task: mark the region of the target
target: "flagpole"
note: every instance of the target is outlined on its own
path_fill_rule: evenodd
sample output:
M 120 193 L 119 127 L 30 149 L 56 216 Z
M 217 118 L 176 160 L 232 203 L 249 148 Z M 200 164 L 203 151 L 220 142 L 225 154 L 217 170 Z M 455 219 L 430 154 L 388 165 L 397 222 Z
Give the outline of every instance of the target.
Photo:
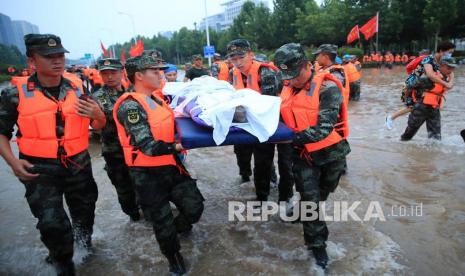
M 378 42 L 379 43 L 378 39 L 379 29 L 379 12 L 377 12 L 377 21 L 376 28 L 377 28 L 376 32 L 377 30 L 376 35 L 376 51 L 378 51 L 378 44 L 379 46 Z

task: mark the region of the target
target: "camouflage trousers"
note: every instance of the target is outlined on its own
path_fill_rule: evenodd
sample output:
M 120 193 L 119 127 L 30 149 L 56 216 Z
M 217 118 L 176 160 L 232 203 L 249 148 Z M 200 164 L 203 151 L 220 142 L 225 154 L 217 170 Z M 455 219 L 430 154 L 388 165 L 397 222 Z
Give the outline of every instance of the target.
M 145 168 L 135 167 L 130 168 L 130 174 L 134 184 L 138 202 L 143 210 L 144 214 L 148 214 L 148 217 L 152 223 L 155 235 L 160 247 L 161 252 L 166 256 L 170 256 L 181 249 L 177 234 L 178 233 L 189 231 L 194 223 L 198 222 L 203 212 L 204 207 L 203 203 L 204 199 L 196 185 L 196 181 L 186 174 L 181 174 L 176 166 L 162 166 Z M 170 201 L 178 208 L 179 214 L 174 218 L 170 205 Z
M 346 159 L 337 160 L 320 166 L 309 164 L 307 160 L 299 158 L 299 152 L 295 152 L 293 156 L 293 167 L 294 177 L 297 189 L 300 193 L 301 197 L 301 201 L 313 202 L 317 204 L 321 201 L 325 201 L 328 197 L 330 193 L 334 191 L 338 185 L 346 164 Z M 309 249 L 321 247 L 325 247 L 329 232 L 325 222 L 317 219 L 312 221 L 302 221 L 303 227 L 305 244 Z
M 109 178 L 110 178 L 111 182 L 115 187 L 120 205 L 124 213 L 130 216 L 138 213 L 138 206 L 136 201 L 136 197 L 132 180 L 129 174 L 129 169 L 125 163 L 124 158 L 114 158 L 108 155 L 104 155 L 105 163 L 106 161 L 105 169 Z
M 63 173 L 51 175 L 42 173 L 35 179 L 27 181 L 20 181 L 25 185 L 26 191 L 25 196 L 33 215 L 38 219 L 37 228 L 40 232 L 42 241 L 48 249 L 51 257 L 59 262 L 67 262 L 71 260 L 73 255 L 73 246 L 74 240 L 86 246 L 90 246 L 91 237 L 93 230 L 95 205 L 98 195 L 97 186 L 93 177 L 91 165 L 89 164 L 76 174 L 72 175 L 62 168 L 57 169 Z M 66 201 L 72 221 L 72 225 L 65 211 L 63 204 L 63 194 Z
M 251 176 L 251 158 L 253 153 L 254 159 L 254 167 L 253 171 L 254 175 L 254 183 L 256 191 L 257 200 L 267 200 L 270 192 L 270 185 L 274 154 L 275 144 L 261 143 L 262 144 L 240 145 L 234 145 L 234 151 L 236 154 L 238 167 L 239 165 L 240 175 L 245 176 Z M 292 179 L 290 153 L 293 151 L 290 147 L 282 146 L 278 146 L 278 162 L 280 174 L 279 188 L 280 194 L 279 196 L 280 200 L 287 200 L 292 194 L 293 183 Z M 279 156 L 279 151 L 281 149 L 282 154 Z M 279 161 L 279 157 L 281 157 L 281 164 Z
M 407 127 L 401 137 L 401 141 L 406 141 L 411 140 L 418 130 L 426 120 L 426 126 L 429 139 L 430 138 L 441 140 L 441 117 L 439 108 L 436 109 L 422 103 L 416 103 L 413 108 L 413 109 L 408 118 L 408 123 Z
M 360 81 L 358 81 L 350 83 L 350 94 L 349 98 L 350 100 L 359 101 L 360 99 L 361 88 L 360 90 L 361 85 Z

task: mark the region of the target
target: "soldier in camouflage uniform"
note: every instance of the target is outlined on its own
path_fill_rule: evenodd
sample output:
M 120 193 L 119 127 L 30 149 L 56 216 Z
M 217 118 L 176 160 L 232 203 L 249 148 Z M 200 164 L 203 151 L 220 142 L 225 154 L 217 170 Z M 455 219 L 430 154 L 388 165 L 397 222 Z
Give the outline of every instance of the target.
M 277 96 L 282 86 L 276 77 L 276 72 L 270 65 L 253 60 L 254 56 L 249 41 L 242 39 L 237 39 L 228 43 L 227 48 L 227 56 L 234 67 L 229 74 L 229 82 L 237 89 L 247 87 L 253 89 L 254 82 L 258 82 L 259 91 L 262 95 Z M 240 173 L 243 182 L 249 181 L 251 173 L 251 158 L 253 153 L 254 159 L 254 182 L 258 201 L 267 201 L 270 191 L 270 186 L 275 144 L 261 143 L 250 145 L 234 145 L 234 151 L 236 155 Z M 280 194 L 279 197 L 280 201 L 287 201 L 292 195 L 293 183 L 291 179 L 290 181 L 280 181 L 279 190 Z M 253 72 L 253 68 L 258 64 L 258 72 Z M 238 80 L 242 77 L 242 83 Z
M 318 47 L 318 49 L 312 54 L 316 55 L 316 60 L 321 67 L 319 72 L 326 71 L 338 78 L 344 87 L 346 82 L 344 71 L 343 69 L 333 68 L 335 64 L 335 60 L 337 56 L 337 49 L 338 49 L 337 45 L 329 44 L 323 44 Z
M 166 69 L 166 64 L 161 61 L 150 56 L 140 56 L 127 60 L 125 67 L 127 71 L 129 80 L 133 83 L 136 92 L 123 95 L 115 105 L 113 115 L 117 126 L 119 138 L 124 150 L 129 150 L 125 160 L 134 183 L 138 201 L 145 213 L 149 213 L 149 217 L 153 224 L 153 228 L 162 253 L 167 257 L 170 265 L 170 271 L 178 275 L 183 274 L 186 270 L 180 250 L 180 246 L 177 233 L 188 233 L 192 228 L 192 224 L 199 220 L 203 211 L 203 197 L 198 189 L 196 184 L 178 158 L 176 153 L 182 150 L 182 145 L 174 143 L 174 117 L 157 116 L 158 112 L 173 113 L 166 104 L 159 98 L 153 95 L 153 91 L 159 88 L 161 79 L 160 70 Z M 173 217 L 170 205 L 170 201 L 174 203 L 179 211 L 178 216 Z M 167 133 L 173 133 L 172 137 L 161 140 L 156 138 L 165 135 Z M 163 129 L 158 132 L 154 130 L 158 125 L 164 125 Z M 145 96 L 143 101 L 139 99 L 141 94 Z M 150 120 L 158 120 L 152 124 Z M 149 107 L 142 106 L 147 103 Z M 138 160 L 151 160 L 139 162 Z
M 445 92 L 449 88 L 442 88 L 446 90 L 442 95 L 437 95 L 437 105 L 431 105 L 431 103 L 425 103 L 425 93 L 427 93 L 433 89 L 435 85 L 443 85 L 441 84 L 437 84 L 425 75 L 425 76 L 420 77 L 416 80 L 415 93 L 417 99 L 409 116 L 408 120 L 407 127 L 401 137 L 401 141 L 406 141 L 411 140 L 421 126 L 426 122 L 426 126 L 428 134 L 428 138 L 431 138 L 441 140 L 441 117 L 440 112 L 441 104 L 444 100 Z M 454 83 L 453 78 L 453 72 L 457 65 L 454 58 L 446 56 L 443 56 L 437 65 L 437 69 L 442 77 L 441 80 L 447 83 L 448 87 L 452 88 Z
M 340 121 L 341 108 L 344 108 L 342 92 L 337 85 L 338 80 L 332 81 L 327 79 L 323 81 L 319 93 L 319 109 L 316 124 L 296 133 L 292 143 L 294 148 L 293 157 L 293 173 L 297 189 L 300 193 L 302 201 L 309 201 L 317 204 L 321 201 L 325 201 L 331 192 L 335 190 L 338 184 L 346 163 L 346 156 L 350 151 L 349 145 L 343 134 L 335 127 Z M 296 120 L 295 116 L 290 120 L 284 111 L 287 96 L 295 97 L 301 93 L 306 93 L 305 97 L 311 97 L 313 84 L 314 74 L 302 48 L 299 44 L 292 43 L 281 46 L 276 52 L 274 61 L 277 67 L 281 69 L 277 77 L 282 80 L 288 80 L 289 85 L 284 87 L 281 95 L 283 99 L 281 113 L 286 124 L 290 124 L 291 120 Z M 308 249 L 312 251 L 318 265 L 325 268 L 329 259 L 325 250 L 328 231 L 325 221 L 315 220 L 313 221 L 303 221 L 304 238 Z M 307 147 L 315 143 L 327 144 L 319 150 L 309 151 Z M 338 135 L 339 142 L 332 144 L 326 143 L 328 135 Z M 293 104 L 299 104 L 291 101 L 291 109 L 294 113 Z
M 49 250 L 49 256 L 46 260 L 54 265 L 58 275 L 74 275 L 73 244 L 75 240 L 85 248 L 90 249 L 94 220 L 95 203 L 97 199 L 97 186 L 92 175 L 91 160 L 87 150 L 89 121 L 96 130 L 105 124 L 105 116 L 95 101 L 83 98 L 82 88 L 63 77 L 66 50 L 62 46 L 60 38 L 50 34 L 29 34 L 24 37 L 27 51 L 28 62 L 36 66 L 36 73 L 18 81 L 16 86 L 5 89 L 1 94 L 0 103 L 0 154 L 6 161 L 20 181 L 24 184 L 26 191 L 26 198 L 32 213 L 38 220 L 37 227 L 40 232 L 42 241 Z M 19 151 L 19 159 L 13 155 L 9 141 L 11 139 L 15 124 L 19 125 L 17 135 Z M 82 139 L 73 141 L 62 138 L 76 135 L 71 133 L 83 134 Z M 65 196 L 72 222 L 68 218 L 63 205 L 63 195 Z M 32 121 L 40 125 L 40 132 L 27 125 Z M 69 120 L 74 120 L 75 124 L 70 123 Z M 74 153 L 71 145 L 75 146 Z
M 106 116 L 106 124 L 101 133 L 102 139 L 102 155 L 106 161 L 105 169 L 112 183 L 115 187 L 117 192 L 119 202 L 123 211 L 130 217 L 132 221 L 138 221 L 140 218 L 133 185 L 129 173 L 128 169 L 125 163 L 123 153 L 117 134 L 116 126 L 113 117 L 113 109 L 114 105 L 120 96 L 126 91 L 121 83 L 123 75 L 123 65 L 119 59 L 106 58 L 98 61 L 98 69 L 105 85 L 91 95 L 95 101 L 99 104 Z

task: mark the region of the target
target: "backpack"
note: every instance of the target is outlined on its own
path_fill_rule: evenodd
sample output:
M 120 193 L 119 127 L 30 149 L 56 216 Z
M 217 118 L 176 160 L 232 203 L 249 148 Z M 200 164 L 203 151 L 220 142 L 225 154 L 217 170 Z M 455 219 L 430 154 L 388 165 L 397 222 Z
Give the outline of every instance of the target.
M 406 65 L 406 71 L 409 76 L 413 71 L 414 71 L 424 58 L 428 56 L 429 55 L 423 55 L 414 59 Z

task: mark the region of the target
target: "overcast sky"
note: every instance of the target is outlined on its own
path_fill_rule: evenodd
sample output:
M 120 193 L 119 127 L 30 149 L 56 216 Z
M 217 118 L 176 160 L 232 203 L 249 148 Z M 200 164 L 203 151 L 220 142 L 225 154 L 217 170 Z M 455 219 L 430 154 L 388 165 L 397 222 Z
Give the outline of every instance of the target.
M 118 13 L 121 12 L 126 13 L 132 16 L 136 33 L 147 37 L 151 37 L 159 32 L 179 30 L 183 25 L 190 29 L 194 29 L 194 22 L 200 23 L 201 19 L 205 16 L 205 1 L 206 1 L 208 14 L 212 15 L 223 11 L 221 4 L 227 0 L 133 0 L 76 0 L 72 1 L 64 0 L 8 0 L 1 3 L 0 12 L 7 15 L 13 20 L 25 20 L 38 26 L 41 33 L 52 33 L 61 37 L 64 46 L 70 53 L 66 56 L 73 59 L 83 57 L 84 53 L 91 53 L 97 56 L 101 53 L 99 41 L 101 40 L 105 46 L 118 42 L 122 43 L 134 36 L 133 29 L 130 16 Z M 268 0 L 270 8 L 273 0 Z

